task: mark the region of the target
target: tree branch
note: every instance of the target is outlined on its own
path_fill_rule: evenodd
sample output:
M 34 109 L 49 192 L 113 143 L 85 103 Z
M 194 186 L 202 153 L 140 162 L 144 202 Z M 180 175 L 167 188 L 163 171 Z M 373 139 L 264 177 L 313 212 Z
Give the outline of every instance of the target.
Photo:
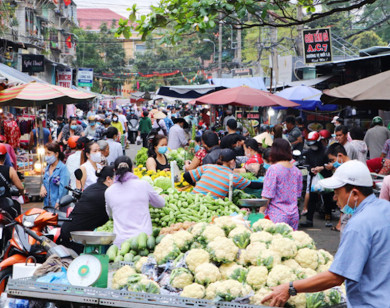
M 383 23 L 390 19 L 390 15 L 388 16 L 387 16 L 383 19 L 376 23 L 364 29 L 358 31 L 354 33 L 344 37 L 343 39 L 345 39 L 345 40 L 350 38 L 363 32 L 370 30 Z

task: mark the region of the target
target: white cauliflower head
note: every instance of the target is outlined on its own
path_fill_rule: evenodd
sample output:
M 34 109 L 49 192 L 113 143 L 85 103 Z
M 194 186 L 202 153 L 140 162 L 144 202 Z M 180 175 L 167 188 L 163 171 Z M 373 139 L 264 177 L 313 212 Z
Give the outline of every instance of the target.
M 206 299 L 213 300 L 216 296 L 217 288 L 220 283 L 220 281 L 215 282 L 208 285 L 206 289 L 206 293 L 205 297 Z
M 143 265 L 147 263 L 148 259 L 148 257 L 141 257 L 135 264 L 135 268 L 138 273 L 142 273 L 142 269 Z
M 259 232 L 252 233 L 250 237 L 250 241 L 251 243 L 256 242 L 270 243 L 272 241 L 273 237 L 271 233 L 264 231 L 257 231 Z
M 305 248 L 298 250 L 298 252 L 295 258 L 295 259 L 302 267 L 306 268 L 310 268 L 314 270 L 318 267 L 318 254 L 316 250 L 313 250 L 308 248 Z
M 257 291 L 250 299 L 250 303 L 253 305 L 267 305 L 267 307 L 270 303 L 270 301 L 268 301 L 263 304 L 262 301 L 265 297 L 271 293 L 272 293 L 272 290 L 266 287 L 264 287 Z
M 326 263 L 328 264 L 318 266 L 317 271 L 317 273 L 320 273 L 328 271 L 331 265 L 331 262 Z
M 243 249 L 239 251 L 237 259 L 237 263 L 241 265 L 245 265 L 244 266 L 248 264 L 246 256 L 246 249 Z
M 204 263 L 209 263 L 210 259 L 210 255 L 209 254 L 206 250 L 200 249 L 196 248 L 198 249 L 191 249 L 187 254 L 185 258 L 185 261 L 189 269 L 193 272 L 194 272 L 197 266 Z
M 242 249 L 245 249 L 250 242 L 250 240 L 251 230 L 247 228 L 243 225 L 239 225 L 231 231 L 228 236 L 228 237 L 232 239 L 236 246 Z
M 265 284 L 267 280 L 268 272 L 267 268 L 264 266 L 251 266 L 249 269 L 246 279 L 246 281 L 255 291 L 261 288 L 266 285 Z
M 312 277 L 318 274 L 317 273 L 315 270 L 314 270 L 310 268 L 300 268 L 296 273 L 298 279 L 303 279 Z
M 229 216 L 221 216 L 214 219 L 214 224 L 224 230 L 226 233 L 227 234 L 237 226 L 236 222 L 233 217 Z
M 175 288 L 183 289 L 184 287 L 193 283 L 194 276 L 193 278 L 193 276 L 189 270 L 185 268 L 177 268 L 172 271 L 170 278 L 170 284 Z
M 235 269 L 240 268 L 240 269 L 244 269 L 244 267 L 234 262 L 230 262 L 232 263 L 226 263 L 221 265 L 219 268 L 221 275 L 222 279 L 228 279 Z
M 239 250 L 232 240 L 225 237 L 217 237 L 207 245 L 207 248 L 213 261 L 227 263 L 232 262 L 236 259 L 238 251 Z
M 206 226 L 208 226 L 208 224 L 203 222 L 199 222 L 201 223 L 197 223 L 190 228 L 189 231 L 190 231 L 192 235 L 197 236 L 199 236 L 203 231 Z
M 287 302 L 289 304 L 293 307 L 296 308 L 306 308 L 306 294 L 304 293 L 300 293 L 295 296 L 291 296 Z
M 253 292 L 250 287 L 239 282 L 235 280 L 229 279 L 228 280 L 216 281 L 207 293 L 206 289 L 206 297 L 213 299 L 216 297 L 218 297 L 224 301 L 231 301 L 238 297 L 242 297 L 248 295 Z
M 208 243 L 214 240 L 215 238 L 220 237 L 226 237 L 225 234 L 224 230 L 219 227 L 215 225 L 207 225 L 205 229 L 203 230 L 202 235 L 202 240 L 203 238 L 205 242 Z
M 258 231 L 262 231 L 267 229 L 273 226 L 274 224 L 271 220 L 267 219 L 260 219 L 254 223 L 252 227 L 253 231 L 257 232 Z
M 238 225 L 238 226 L 231 230 L 229 233 L 228 237 L 231 238 L 235 237 L 236 235 L 247 234 L 251 234 L 251 230 L 246 227 L 243 225 Z
M 323 249 L 319 249 L 318 252 L 321 253 L 324 259 L 324 264 L 331 263 L 332 263 L 334 258 L 332 257 L 334 256 L 327 251 Z
M 176 257 L 180 255 L 180 251 L 176 244 L 172 235 L 170 234 L 169 234 L 165 236 L 164 237 L 161 241 L 155 248 L 154 252 L 154 256 L 158 264 L 162 264 L 168 261 L 168 260 L 172 260 L 176 258 Z
M 112 288 L 115 289 L 120 289 L 125 286 L 127 285 L 128 280 L 129 276 L 130 276 L 136 273 L 135 269 L 128 265 L 125 265 L 116 271 L 113 276 L 112 283 Z
M 270 272 L 267 278 L 267 284 L 269 287 L 273 287 L 281 284 L 296 280 L 296 276 L 290 268 L 284 265 L 278 264 L 280 265 L 275 265 Z
M 280 237 L 282 238 L 274 238 L 271 243 L 269 247 L 270 249 L 275 251 L 279 253 L 280 254 L 282 258 L 294 258 L 297 253 L 297 247 L 294 241 L 288 238 Z
M 270 249 L 267 249 L 262 251 L 260 256 L 257 261 L 257 265 L 261 265 L 265 266 L 268 270 L 271 270 L 275 265 L 280 264 L 281 264 L 281 256 L 276 252 Z
M 267 249 L 267 245 L 261 242 L 255 242 L 248 245 L 245 251 L 245 258 L 246 262 L 251 264 L 254 265 L 258 265 L 258 260 L 260 257 L 262 252 Z
M 194 236 L 190 232 L 183 230 L 182 230 L 175 232 L 173 235 L 173 239 L 178 248 L 182 251 L 186 251 L 192 241 Z
M 193 283 L 189 285 L 184 287 L 183 290 L 180 295 L 181 297 L 185 297 L 201 299 L 205 296 L 205 290 L 204 286 L 201 285 L 196 283 Z
M 295 231 L 290 234 L 295 242 L 298 248 L 298 249 L 305 248 L 311 248 L 315 249 L 315 244 L 313 240 L 308 234 L 303 231 Z
M 210 283 L 220 280 L 221 276 L 218 267 L 211 263 L 204 263 L 196 267 L 195 272 L 195 281 L 201 284 L 207 285 Z
M 287 266 L 295 272 L 303 268 L 293 259 L 288 259 L 284 261 L 283 260 L 282 264 Z
M 291 226 L 285 223 L 277 223 L 272 226 L 270 226 L 264 231 L 267 231 L 273 234 L 278 234 L 285 235 L 290 234 L 293 230 Z

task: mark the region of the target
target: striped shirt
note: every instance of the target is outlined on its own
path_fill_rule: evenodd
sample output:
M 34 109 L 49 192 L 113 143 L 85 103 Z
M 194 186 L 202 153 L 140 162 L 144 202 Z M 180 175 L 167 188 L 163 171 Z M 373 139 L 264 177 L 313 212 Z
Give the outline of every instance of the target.
M 200 193 L 205 195 L 209 193 L 215 199 L 220 198 L 224 198 L 228 196 L 229 188 L 229 174 L 233 174 L 233 187 L 235 189 L 245 189 L 251 182 L 243 177 L 239 175 L 234 174 L 232 170 L 227 167 L 218 165 L 213 165 L 204 165 L 196 169 L 188 172 L 192 179 L 196 184 L 193 190 L 196 193 Z

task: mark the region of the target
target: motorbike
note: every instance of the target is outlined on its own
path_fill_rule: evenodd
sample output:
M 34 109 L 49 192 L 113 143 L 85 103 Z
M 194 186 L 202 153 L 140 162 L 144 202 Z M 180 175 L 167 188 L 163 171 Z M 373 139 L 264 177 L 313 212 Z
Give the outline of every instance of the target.
M 0 294 L 4 291 L 8 279 L 12 274 L 12 269 L 14 264 L 27 262 L 28 258 L 32 256 L 36 259 L 38 263 L 43 263 L 49 255 L 56 254 L 62 258 L 71 256 L 76 258 L 77 254 L 61 245 L 56 245 L 53 241 L 43 234 L 43 232 L 46 226 L 57 226 L 59 221 L 70 221 L 70 218 L 61 218 L 56 214 L 51 213 L 42 209 L 33 208 L 20 215 L 13 219 L 9 213 L 3 210 L 0 211 L 0 221 L 4 223 L 8 221 L 7 227 L 13 226 L 12 237 L 8 242 L 2 261 L 0 264 Z

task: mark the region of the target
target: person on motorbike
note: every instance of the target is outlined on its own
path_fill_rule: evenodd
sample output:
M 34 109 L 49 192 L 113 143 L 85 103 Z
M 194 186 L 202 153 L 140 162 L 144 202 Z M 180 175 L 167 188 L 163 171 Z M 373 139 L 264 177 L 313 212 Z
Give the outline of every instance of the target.
M 77 118 L 72 116 L 69 120 L 69 124 L 64 125 L 64 126 L 57 138 L 57 141 L 61 143 L 66 144 L 69 138 L 74 135 L 79 136 L 84 136 L 84 134 L 82 126 L 78 124 Z
M 89 139 L 93 139 L 95 136 L 97 128 L 96 121 L 96 116 L 94 115 L 92 115 L 88 117 L 88 124 L 89 124 L 87 128 L 86 128 L 84 132 L 85 136 L 89 138 Z
M 47 166 L 44 175 L 43 179 L 43 183 L 41 187 L 40 194 L 41 197 L 44 198 L 44 207 L 53 207 L 58 208 L 60 199 L 68 193 L 67 189 L 65 188 L 70 182 L 70 175 L 66 165 L 62 162 L 64 155 L 60 147 L 59 143 L 55 142 L 46 144 L 45 159 Z
M 72 242 L 70 232 L 75 231 L 92 231 L 96 228 L 104 224 L 108 221 L 105 205 L 105 192 L 108 187 L 110 187 L 113 182 L 114 172 L 114 166 L 105 166 L 101 170 L 96 172 L 97 182 L 89 186 L 84 190 L 82 195 L 75 205 L 75 206 L 69 217 L 73 221 L 65 221 L 61 228 L 60 243 L 65 246 L 74 250 L 78 253 L 81 253 L 83 249 L 83 245 Z

